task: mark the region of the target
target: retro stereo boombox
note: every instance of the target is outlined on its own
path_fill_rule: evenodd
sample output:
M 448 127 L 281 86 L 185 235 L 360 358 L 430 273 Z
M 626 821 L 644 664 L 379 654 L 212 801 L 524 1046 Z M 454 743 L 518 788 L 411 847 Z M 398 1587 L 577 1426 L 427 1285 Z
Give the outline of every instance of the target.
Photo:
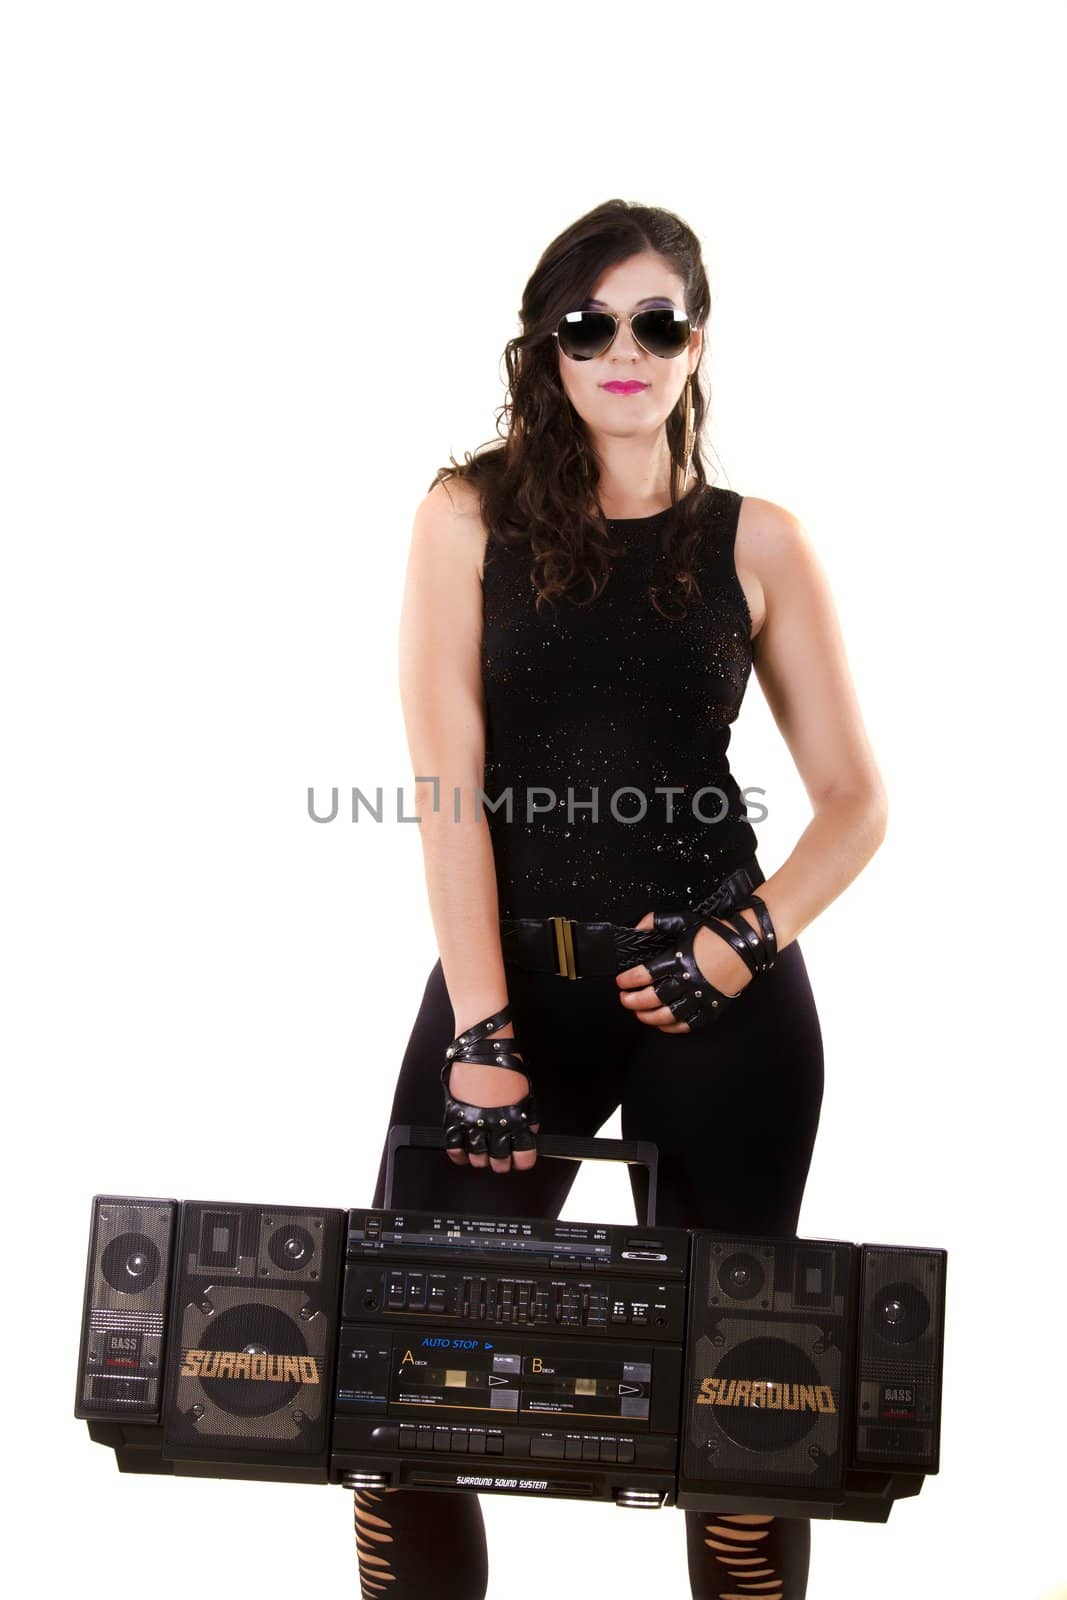
M 914 1495 L 938 1468 L 946 1265 L 945 1250 L 662 1228 L 655 1224 L 656 1147 L 634 1141 L 540 1137 L 539 1156 L 634 1161 L 650 1169 L 646 1226 L 394 1210 L 389 1204 L 398 1149 L 442 1149 L 440 1129 L 397 1126 L 390 1131 L 384 1208 L 351 1210 L 97 1195 L 93 1201 L 75 1413 L 95 1440 L 114 1449 L 121 1471 L 591 1499 L 642 1508 L 746 1509 L 776 1515 L 885 1521 L 896 1498 Z

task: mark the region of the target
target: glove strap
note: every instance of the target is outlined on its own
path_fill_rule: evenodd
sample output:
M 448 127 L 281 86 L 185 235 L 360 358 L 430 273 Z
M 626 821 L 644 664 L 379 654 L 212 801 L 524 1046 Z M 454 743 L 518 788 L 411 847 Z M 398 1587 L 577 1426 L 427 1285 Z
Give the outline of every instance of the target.
M 721 937 L 741 958 L 754 976 L 766 970 L 762 934 L 756 931 L 738 909 L 722 914 L 721 919 L 709 919 L 700 924 Z
M 498 1012 L 469 1028 L 455 1038 L 445 1052 L 446 1062 L 449 1066 L 456 1061 L 505 1067 L 527 1074 L 521 1060 L 516 1059 L 517 1039 L 492 1040 L 487 1037 L 511 1021 L 511 1008 L 509 1002 Z
M 768 909 L 762 898 L 756 892 L 752 892 L 735 907 L 739 911 L 749 906 L 756 911 L 763 939 L 763 951 L 766 964 L 764 970 L 770 970 L 774 965 L 778 946 L 774 926 Z
M 703 913 L 697 908 L 689 912 L 653 911 L 653 929 L 676 941 L 691 928 L 704 926 L 719 934 L 744 961 L 754 975 L 771 970 L 774 966 L 777 949 L 776 935 L 768 908 L 760 896 L 754 892 L 721 912 Z M 755 910 L 759 923 L 759 929 L 754 929 L 742 913 L 747 907 Z M 736 939 L 719 924 L 724 923 L 741 937 Z

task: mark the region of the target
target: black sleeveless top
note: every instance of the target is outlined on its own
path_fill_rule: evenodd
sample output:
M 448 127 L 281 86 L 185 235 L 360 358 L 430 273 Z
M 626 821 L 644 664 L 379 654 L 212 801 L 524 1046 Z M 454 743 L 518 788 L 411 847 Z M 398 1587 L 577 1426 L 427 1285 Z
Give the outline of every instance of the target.
M 741 495 L 710 485 L 704 494 L 701 547 L 693 566 L 702 593 L 667 609 L 688 608 L 686 616 L 670 621 L 653 607 L 646 589 L 658 583 L 661 605 L 669 591 L 671 562 L 659 547 L 667 511 L 609 523 L 609 538 L 626 553 L 612 561 L 607 584 L 596 599 L 583 607 L 564 597 L 537 613 L 529 545 L 511 548 L 490 542 L 484 562 L 482 672 L 486 724 L 485 813 L 493 845 L 501 917 L 562 915 L 632 925 L 648 910 L 689 907 L 756 851 L 758 842 L 727 760 L 731 724 L 738 715 L 752 666 L 751 619 L 733 558 Z

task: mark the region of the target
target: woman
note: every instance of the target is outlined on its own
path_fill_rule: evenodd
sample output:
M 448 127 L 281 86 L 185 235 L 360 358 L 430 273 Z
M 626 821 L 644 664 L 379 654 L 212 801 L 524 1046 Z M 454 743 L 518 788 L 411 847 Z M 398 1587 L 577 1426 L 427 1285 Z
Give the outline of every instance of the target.
M 504 443 L 441 471 L 415 516 L 400 640 L 403 707 L 415 773 L 429 898 L 440 958 L 430 973 L 396 1086 L 390 1122 L 433 1124 L 445 1099 L 445 1155 L 396 1187 L 397 1206 L 555 1218 L 574 1180 L 572 1163 L 537 1160 L 536 1132 L 592 1136 L 620 1105 L 623 1137 L 652 1140 L 660 1150 L 658 1223 L 794 1236 L 822 1104 L 823 1060 L 819 1022 L 797 936 L 858 874 L 884 838 L 887 802 L 857 704 L 830 593 L 801 525 L 782 507 L 706 484 L 699 446 L 705 403 L 697 381 L 710 296 L 696 236 L 673 214 L 613 199 L 580 219 L 548 247 L 524 291 L 521 335 L 507 346 L 511 420 Z M 476 1495 L 404 1489 L 356 1492 L 357 1543 L 364 1595 L 472 1600 L 485 1594 L 488 1567 L 481 1509 Z M 685 1511 L 692 1595 L 794 1600 L 806 1592 L 810 1530 L 806 1519 Z M 766 879 L 726 749 L 753 663 L 815 811 L 788 859 Z M 638 1220 L 645 1221 L 646 1172 L 630 1168 Z M 383 1204 L 384 1151 L 374 1204 Z

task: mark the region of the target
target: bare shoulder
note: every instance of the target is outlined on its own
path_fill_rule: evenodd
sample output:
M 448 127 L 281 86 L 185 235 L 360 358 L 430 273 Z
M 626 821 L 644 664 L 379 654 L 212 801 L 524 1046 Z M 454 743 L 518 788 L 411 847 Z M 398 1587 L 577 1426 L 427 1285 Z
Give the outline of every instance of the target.
M 747 495 L 741 501 L 737 538 L 737 550 L 754 558 L 757 562 L 762 559 L 788 559 L 801 553 L 803 547 L 810 544 L 806 531 L 798 517 L 784 507 L 769 500 Z
M 479 494 L 464 478 L 437 481 L 416 508 L 413 535 L 414 541 L 425 548 L 426 558 L 436 564 L 442 560 L 458 561 L 463 567 L 472 566 L 480 581 L 482 577 L 487 536 Z
M 746 596 L 753 621 L 753 639 L 763 629 L 771 602 L 791 591 L 796 592 L 819 575 L 818 561 L 812 541 L 799 518 L 783 506 L 765 499 L 746 495 L 741 502 L 735 545 L 735 567 Z

